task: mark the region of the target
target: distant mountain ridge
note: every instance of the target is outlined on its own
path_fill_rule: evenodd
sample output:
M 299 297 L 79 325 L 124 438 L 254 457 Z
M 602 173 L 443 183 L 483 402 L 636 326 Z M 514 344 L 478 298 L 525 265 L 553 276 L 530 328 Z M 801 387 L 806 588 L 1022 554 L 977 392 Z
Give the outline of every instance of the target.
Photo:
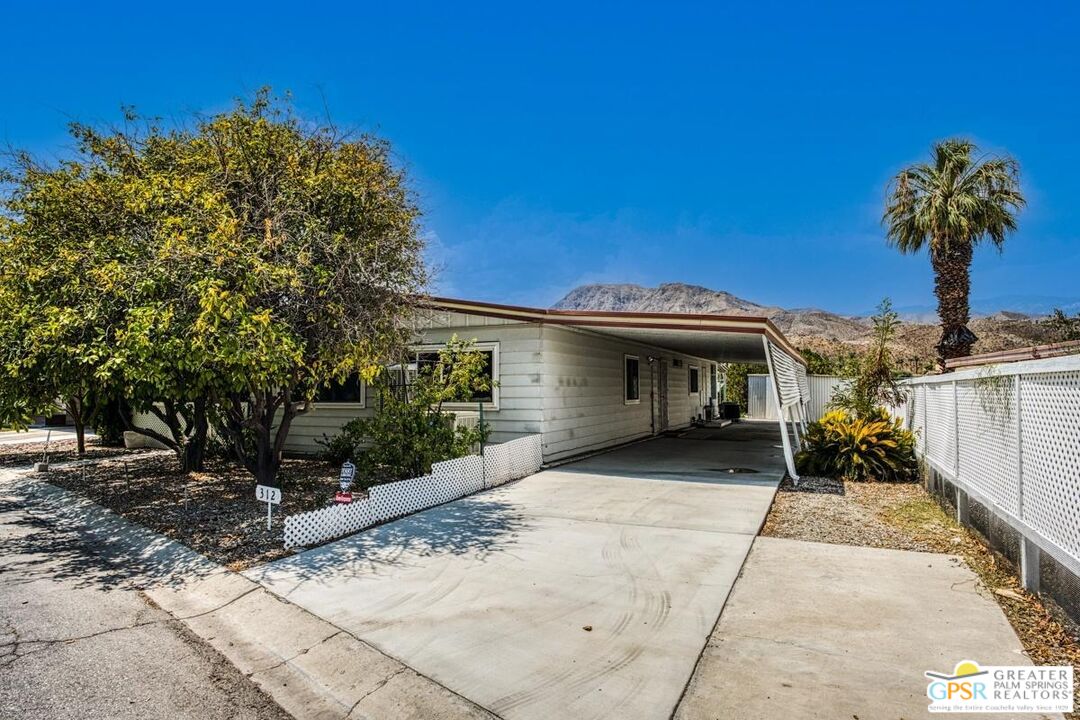
M 868 341 L 872 328 L 869 317 L 846 316 L 815 308 L 788 309 L 754 303 L 724 291 L 682 283 L 665 283 L 653 288 L 627 284 L 590 284 L 577 287 L 553 305 L 553 309 L 620 311 L 705 313 L 767 317 L 791 340 L 799 346 L 828 354 L 836 354 L 855 349 Z M 993 315 L 973 319 L 969 326 L 981 338 L 973 351 L 987 352 L 1039 344 L 1050 340 L 1049 332 L 1039 318 L 1016 312 L 998 312 Z M 914 322 L 905 320 L 898 333 L 895 348 L 899 356 L 915 363 L 925 362 L 934 357 L 934 347 L 940 334 L 935 313 L 930 319 L 920 313 Z

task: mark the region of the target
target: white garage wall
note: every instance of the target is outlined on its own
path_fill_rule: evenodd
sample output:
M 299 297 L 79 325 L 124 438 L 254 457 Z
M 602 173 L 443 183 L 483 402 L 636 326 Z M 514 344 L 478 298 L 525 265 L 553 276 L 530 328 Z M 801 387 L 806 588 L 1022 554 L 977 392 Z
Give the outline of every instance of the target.
M 542 334 L 543 384 L 543 445 L 545 462 L 555 460 L 645 437 L 654 431 L 649 395 L 660 372 L 647 361 L 650 355 L 668 364 L 669 430 L 689 426 L 693 418 L 702 414 L 707 398 L 707 361 L 586 331 L 556 326 L 543 326 Z M 626 354 L 639 356 L 641 398 L 639 404 L 624 404 L 624 358 Z M 691 363 L 702 367 L 700 391 L 692 396 L 688 393 L 688 367 Z M 682 361 L 682 367 L 671 367 L 675 356 Z M 659 417 L 655 421 L 659 430 Z

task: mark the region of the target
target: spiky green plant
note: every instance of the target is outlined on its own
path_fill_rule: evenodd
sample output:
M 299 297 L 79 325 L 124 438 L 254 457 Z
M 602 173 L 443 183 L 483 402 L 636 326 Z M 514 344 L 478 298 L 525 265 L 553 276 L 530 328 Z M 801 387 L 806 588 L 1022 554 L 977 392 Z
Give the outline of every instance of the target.
M 915 453 L 915 435 L 903 428 L 899 419 L 890 419 L 881 409 L 867 417 L 859 417 L 842 410 L 833 410 L 808 427 L 803 448 L 795 459 L 800 473 L 861 481 L 905 481 L 913 478 L 917 469 Z

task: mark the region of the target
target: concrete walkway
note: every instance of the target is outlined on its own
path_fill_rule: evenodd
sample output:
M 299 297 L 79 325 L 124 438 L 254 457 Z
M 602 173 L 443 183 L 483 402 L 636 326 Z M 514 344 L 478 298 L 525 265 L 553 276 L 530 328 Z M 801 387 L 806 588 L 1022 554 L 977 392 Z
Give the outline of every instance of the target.
M 656 439 L 538 474 L 511 485 L 463 499 L 247 572 L 272 591 L 347 631 L 503 718 L 667 718 L 676 706 L 770 504 L 783 469 L 775 424 L 743 423 L 720 430 L 696 430 L 681 438 Z
M 728 717 L 743 720 L 868 718 L 897 720 L 929 717 L 924 671 L 950 671 L 959 660 L 970 659 L 982 665 L 1029 665 L 1019 640 L 998 605 L 977 590 L 976 576 L 955 556 L 826 544 L 764 537 L 757 539 L 675 718 L 679 720 L 711 720 Z M 978 714 L 978 718 L 1013 718 L 1017 715 Z M 1025 713 L 1024 718 L 1061 717 Z

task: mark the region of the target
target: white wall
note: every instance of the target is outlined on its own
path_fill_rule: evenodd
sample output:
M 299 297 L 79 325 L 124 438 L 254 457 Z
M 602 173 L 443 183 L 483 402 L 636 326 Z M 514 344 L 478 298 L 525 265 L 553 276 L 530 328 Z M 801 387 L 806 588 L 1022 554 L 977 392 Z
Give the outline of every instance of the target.
M 365 385 L 365 403 L 315 403 L 313 409 L 294 417 L 285 446 L 285 453 L 310 455 L 320 453 L 325 449 L 315 441 L 322 440 L 324 436 L 331 438 L 338 434 L 343 426 L 356 417 L 371 417 L 376 400 L 373 389 Z
M 437 344 L 444 343 L 455 335 L 461 340 L 474 340 L 480 343 L 498 343 L 497 375 L 498 385 L 497 392 L 498 408 L 485 406 L 484 420 L 491 428 L 490 442 L 500 443 L 526 435 L 541 432 L 542 411 L 541 396 L 542 369 L 540 327 L 537 323 L 516 323 L 509 321 L 496 321 L 501 324 L 464 324 L 466 319 L 474 321 L 478 318 L 445 312 L 439 321 L 453 324 L 448 327 L 428 327 L 419 334 L 419 342 Z M 476 405 L 462 409 L 475 412 Z
M 542 326 L 543 448 L 545 462 L 555 460 L 648 436 L 653 432 L 653 414 L 650 396 L 659 371 L 647 361 L 650 355 L 668 364 L 669 429 L 686 428 L 709 400 L 706 379 L 708 365 L 706 361 L 603 335 L 556 326 Z M 624 358 L 626 354 L 639 356 L 640 386 L 640 403 L 627 405 L 624 401 Z M 701 391 L 691 396 L 687 393 L 689 364 L 701 366 Z M 671 367 L 673 356 L 683 360 L 683 367 Z M 659 431 L 660 423 L 658 415 L 655 419 L 655 429 Z
M 447 312 L 428 313 L 418 324 L 414 341 L 416 345 L 444 343 L 456 334 L 460 340 L 498 343 L 498 407 L 485 406 L 485 420 L 492 428 L 491 442 L 499 443 L 525 435 L 541 432 L 540 365 L 540 326 L 534 323 L 521 323 L 501 319 Z M 285 447 L 286 452 L 298 454 L 317 454 L 323 449 L 315 440 L 334 436 L 351 418 L 372 416 L 378 401 L 374 389 L 366 388 L 366 408 L 356 403 L 317 403 L 314 409 L 295 418 Z M 476 412 L 478 407 L 471 405 L 461 410 Z
M 492 429 L 491 442 L 503 442 L 529 434 L 544 434 L 544 460 L 550 461 L 648 436 L 653 430 L 651 396 L 657 371 L 648 361 L 649 355 L 668 365 L 669 428 L 673 430 L 689 426 L 693 418 L 701 416 L 708 401 L 709 361 L 582 330 L 441 311 L 430 315 L 417 327 L 415 344 L 443 344 L 456 334 L 459 339 L 498 344 L 498 407 L 486 406 L 483 416 Z M 373 389 L 366 389 L 366 408 L 355 404 L 320 403 L 294 420 L 285 450 L 299 454 L 315 454 L 322 450 L 315 440 L 333 436 L 352 418 L 372 415 L 377 402 Z M 623 354 L 638 355 L 640 365 L 640 403 L 624 404 Z M 699 366 L 700 391 L 691 396 L 688 391 L 688 366 Z M 681 360 L 681 367 L 673 367 L 673 357 Z M 659 416 L 654 427 L 659 431 Z
M 772 379 L 766 374 L 750 374 L 748 378 L 748 418 L 776 420 L 775 402 L 772 398 Z M 849 382 L 851 379 L 828 375 L 807 375 L 810 388 L 809 420 L 816 421 L 826 413 L 826 406 L 837 388 Z

